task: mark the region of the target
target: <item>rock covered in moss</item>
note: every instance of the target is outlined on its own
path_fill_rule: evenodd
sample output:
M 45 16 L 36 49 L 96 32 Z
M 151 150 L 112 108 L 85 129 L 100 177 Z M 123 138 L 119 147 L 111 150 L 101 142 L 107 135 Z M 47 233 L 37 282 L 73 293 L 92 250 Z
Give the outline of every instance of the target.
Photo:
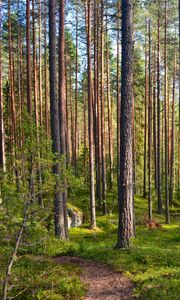
M 68 228 L 72 228 L 81 226 L 83 223 L 83 214 L 82 210 L 81 210 L 78 208 L 71 205 L 68 205 Z

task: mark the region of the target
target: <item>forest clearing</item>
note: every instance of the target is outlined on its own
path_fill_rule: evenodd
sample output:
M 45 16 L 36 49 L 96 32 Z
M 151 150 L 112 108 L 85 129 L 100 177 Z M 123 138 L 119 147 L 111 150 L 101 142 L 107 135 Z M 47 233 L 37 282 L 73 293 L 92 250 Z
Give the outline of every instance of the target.
M 131 300 L 135 299 L 150 300 L 178 300 L 180 293 L 180 0 L 0 0 L 0 299 L 34 300 L 102 300 Z

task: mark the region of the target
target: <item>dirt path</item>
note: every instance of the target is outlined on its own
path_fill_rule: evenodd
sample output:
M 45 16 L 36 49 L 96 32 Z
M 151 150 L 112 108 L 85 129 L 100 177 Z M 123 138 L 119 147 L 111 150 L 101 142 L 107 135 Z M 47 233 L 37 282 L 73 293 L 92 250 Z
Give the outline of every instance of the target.
M 80 276 L 81 280 L 87 285 L 88 292 L 84 300 L 91 300 L 95 299 L 102 300 L 116 300 L 120 299 L 125 300 L 129 300 L 133 299 L 132 294 L 133 286 L 129 279 L 125 277 L 120 273 L 116 272 L 111 268 L 109 266 L 90 261 L 77 257 L 59 257 L 56 261 L 62 264 L 75 264 L 79 266 L 82 270 L 82 274 Z

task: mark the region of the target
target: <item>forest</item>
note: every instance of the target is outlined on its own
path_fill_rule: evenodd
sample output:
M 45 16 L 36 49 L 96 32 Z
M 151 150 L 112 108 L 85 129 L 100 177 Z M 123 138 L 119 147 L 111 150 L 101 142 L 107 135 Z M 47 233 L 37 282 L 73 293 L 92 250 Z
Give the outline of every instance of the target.
M 0 299 L 35 300 L 49 299 L 54 300 L 119 300 L 178 300 L 180 296 L 180 0 L 0 0 Z

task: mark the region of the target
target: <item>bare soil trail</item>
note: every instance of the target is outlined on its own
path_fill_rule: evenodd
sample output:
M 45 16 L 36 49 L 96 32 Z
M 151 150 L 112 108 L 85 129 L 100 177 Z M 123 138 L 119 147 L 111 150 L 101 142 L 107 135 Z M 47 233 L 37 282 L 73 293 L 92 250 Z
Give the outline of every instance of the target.
M 125 300 L 130 300 L 135 298 L 132 296 L 133 286 L 130 280 L 120 273 L 115 271 L 110 267 L 106 265 L 91 261 L 83 259 L 79 257 L 62 257 L 56 258 L 56 261 L 61 264 L 74 264 L 78 266 L 82 271 L 80 275 L 80 279 L 86 284 L 87 288 L 87 292 L 86 296 L 84 300 Z

